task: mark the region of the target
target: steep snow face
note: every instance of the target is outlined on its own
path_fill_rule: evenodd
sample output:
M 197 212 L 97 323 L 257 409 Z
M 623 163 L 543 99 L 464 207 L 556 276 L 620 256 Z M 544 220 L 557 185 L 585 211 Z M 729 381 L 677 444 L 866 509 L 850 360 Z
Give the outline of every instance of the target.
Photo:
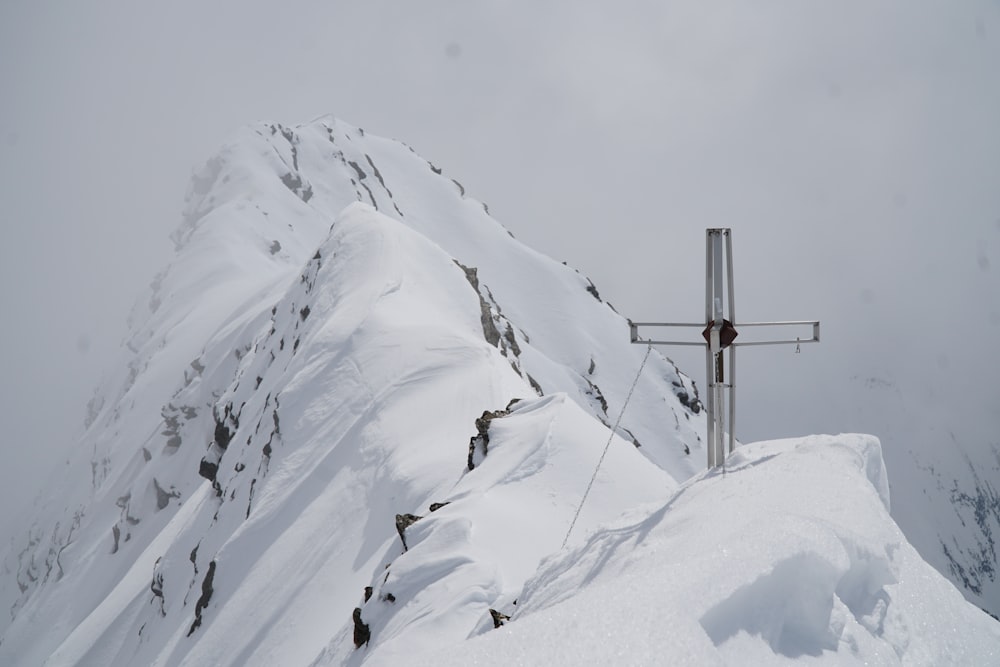
M 610 468 L 630 489 L 603 494 L 610 479 L 599 475 L 594 493 L 601 503 L 583 512 L 578 532 L 628 506 L 667 493 L 701 466 L 704 421 L 692 382 L 655 352 L 636 379 L 644 351 L 628 343 L 627 325 L 580 274 L 520 245 L 455 183 L 407 148 L 330 119 L 294 130 L 271 124 L 246 130 L 196 175 L 175 241 L 178 254 L 135 307 L 121 369 L 95 396 L 76 458 L 54 478 L 26 532 L 12 539 L 4 559 L 2 599 L 6 609 L 0 663 L 21 664 L 300 664 L 332 650 L 330 640 L 350 633 L 351 610 L 402 550 L 395 516 L 426 514 L 429 503 L 453 501 L 438 517 L 411 525 L 413 553 L 390 569 L 402 594 L 430 584 L 485 592 L 448 619 L 447 639 L 480 627 L 491 603 L 504 604 L 542 556 L 557 548 L 592 468 L 635 379 L 633 399 L 612 446 L 630 461 Z M 504 516 L 476 495 L 505 496 L 501 489 L 534 502 L 540 522 L 526 527 L 547 537 L 504 553 L 482 517 Z M 439 556 L 428 546 L 450 531 L 446 519 L 474 528 L 467 541 L 477 564 L 455 581 L 435 574 Z M 389 655 L 420 607 L 408 603 L 364 611 Z M 519 473 L 504 456 L 522 456 L 540 471 Z M 507 419 L 534 435 L 504 435 Z M 501 414 L 512 398 L 526 399 L 509 417 Z M 483 431 L 475 421 L 485 410 L 494 414 Z M 523 512 L 524 507 L 506 497 L 507 512 Z
M 936 393 L 943 391 L 941 387 L 922 387 L 918 392 L 883 377 L 856 377 L 858 391 L 863 393 L 855 418 L 868 431 L 881 434 L 893 492 L 892 514 L 921 555 L 956 584 L 970 601 L 1000 618 L 1000 556 L 996 539 L 1000 534 L 1000 442 L 971 407 L 965 416 L 943 407 Z M 958 435 L 940 425 L 954 422 L 977 425 Z M 977 430 L 982 441 L 970 442 Z
M 780 664 L 983 665 L 1000 663 L 1000 624 L 966 601 L 952 585 L 918 556 L 888 515 L 888 487 L 878 442 L 870 436 L 844 435 L 758 443 L 743 447 L 730 458 L 728 470 L 699 475 L 654 511 L 644 510 L 593 533 L 585 543 L 547 560 L 526 586 L 512 622 L 487 636 L 432 652 L 409 664 L 444 665 L 569 664 Z

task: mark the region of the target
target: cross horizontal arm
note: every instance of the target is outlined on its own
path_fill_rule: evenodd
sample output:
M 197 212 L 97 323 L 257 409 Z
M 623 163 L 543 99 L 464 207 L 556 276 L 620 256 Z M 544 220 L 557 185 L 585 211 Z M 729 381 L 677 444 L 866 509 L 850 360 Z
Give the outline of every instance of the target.
M 769 345 L 792 344 L 814 343 L 820 341 L 820 321 L 780 321 L 778 322 L 743 322 L 736 326 L 741 329 L 745 327 L 776 326 L 812 326 L 812 337 L 807 339 L 799 338 L 768 341 L 740 341 L 732 343 L 735 346 L 754 346 Z
M 769 341 L 743 341 L 733 342 L 732 346 L 752 346 L 811 343 L 820 342 L 820 322 L 811 320 L 800 320 L 796 321 L 758 322 L 744 322 L 733 325 L 737 330 L 746 327 L 781 326 L 812 326 L 812 337 L 807 339 L 798 338 Z M 693 328 L 704 329 L 706 325 L 702 323 L 670 323 L 630 322 L 630 332 L 631 342 L 635 343 L 667 345 L 706 346 L 704 341 L 682 341 L 660 340 L 639 337 L 638 327 L 652 327 Z
M 665 341 L 639 338 L 638 327 L 686 327 L 703 329 L 706 324 L 698 323 L 663 323 L 629 322 L 631 342 L 636 343 L 663 345 L 676 345 L 703 346 L 706 344 L 701 341 L 696 342 L 686 341 Z

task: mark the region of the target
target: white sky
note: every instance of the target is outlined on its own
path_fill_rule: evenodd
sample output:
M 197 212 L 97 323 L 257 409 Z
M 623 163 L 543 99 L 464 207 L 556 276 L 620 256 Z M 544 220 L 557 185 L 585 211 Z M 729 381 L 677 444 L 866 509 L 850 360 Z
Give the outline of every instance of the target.
M 0 313 L 0 417 L 3 421 L 0 525 L 81 429 L 86 400 L 123 335 L 129 304 L 169 256 L 188 177 L 238 126 L 264 118 L 294 125 L 328 112 L 377 134 L 401 139 L 457 179 L 521 240 L 587 274 L 620 312 L 637 320 L 692 320 L 703 312 L 704 228 L 730 225 L 734 230 L 738 314 L 741 319 L 823 319 L 824 342 L 793 356 L 790 349 L 752 349 L 740 354 L 739 437 L 749 440 L 811 432 L 865 430 L 864 397 L 852 376 L 877 377 L 896 383 L 906 401 L 933 401 L 954 419 L 945 426 L 972 444 L 1000 440 L 1000 356 L 991 346 L 1000 331 L 1000 8 L 998 0 L 679 2 L 335 2 L 327 0 L 175 2 L 5 0 L 0 7 Z M 704 387 L 701 355 L 671 355 Z

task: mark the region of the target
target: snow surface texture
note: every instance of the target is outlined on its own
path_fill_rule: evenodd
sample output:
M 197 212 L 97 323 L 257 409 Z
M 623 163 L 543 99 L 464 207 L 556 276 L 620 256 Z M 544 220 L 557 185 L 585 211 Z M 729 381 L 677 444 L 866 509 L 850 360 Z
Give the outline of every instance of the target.
M 742 447 L 729 459 L 727 471 L 702 474 L 683 486 L 665 505 L 635 513 L 593 533 L 584 544 L 549 558 L 526 585 L 514 621 L 484 637 L 442 650 L 412 664 L 441 665 L 620 664 L 651 665 L 853 664 L 882 665 L 1000 665 L 1000 624 L 970 605 L 952 585 L 920 558 L 888 516 L 888 487 L 877 440 L 870 436 L 842 435 L 756 443 Z
M 95 395 L 76 459 L 55 474 L 23 533 L 12 537 L 3 560 L 1 665 L 256 665 L 401 664 L 487 632 L 507 614 L 522 628 L 580 598 L 600 607 L 606 581 L 569 566 L 588 562 L 609 573 L 634 558 L 614 549 L 615 538 L 632 528 L 597 528 L 644 503 L 672 508 L 635 521 L 658 535 L 661 516 L 671 535 L 705 560 L 690 576 L 676 568 L 680 642 L 734 661 L 730 647 L 748 640 L 762 660 L 837 654 L 914 662 L 952 650 L 950 639 L 932 640 L 923 622 L 946 629 L 959 622 L 980 631 L 968 650 L 996 650 L 996 626 L 931 573 L 926 587 L 908 588 L 905 577 L 922 566 L 889 519 L 880 454 L 874 441 L 848 439 L 836 446 L 814 443 L 773 460 L 745 449 L 731 462 L 740 472 L 687 481 L 704 466 L 704 419 L 693 383 L 655 351 L 648 359 L 617 434 L 610 434 L 646 351 L 628 343 L 628 326 L 583 276 L 519 244 L 454 182 L 406 147 L 329 118 L 296 129 L 267 124 L 246 130 L 195 176 L 175 242 L 178 254 L 135 307 L 121 368 Z M 822 478 L 780 497 L 801 519 L 771 535 L 768 496 L 744 480 L 794 475 L 798 466 Z M 608 438 L 610 451 L 564 555 L 556 555 Z M 852 498 L 835 527 L 814 489 L 826 485 L 829 498 Z M 787 579 L 825 594 L 796 603 L 785 595 Z M 847 518 L 871 529 L 853 538 L 838 529 Z M 729 534 L 705 530 L 725 507 Z M 736 569 L 719 551 L 750 549 Z M 713 508 L 681 510 L 696 496 Z M 834 465 L 845 447 L 855 468 Z M 657 605 L 631 607 L 621 621 Z

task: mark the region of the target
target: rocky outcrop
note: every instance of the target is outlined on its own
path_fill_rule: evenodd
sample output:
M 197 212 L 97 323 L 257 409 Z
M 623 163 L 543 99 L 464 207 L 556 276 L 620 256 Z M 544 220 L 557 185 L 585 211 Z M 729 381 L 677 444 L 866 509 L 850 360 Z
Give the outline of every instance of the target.
M 202 623 L 202 612 L 207 606 L 212 597 L 214 591 L 213 586 L 214 576 L 216 569 L 216 561 L 212 560 L 209 565 L 208 569 L 202 583 L 202 593 L 196 604 L 195 611 L 195 618 L 187 634 L 189 637 Z
M 368 625 L 362 621 L 361 614 L 361 608 L 355 608 L 353 612 L 353 621 L 354 625 L 353 638 L 355 647 L 359 648 L 363 645 L 367 646 L 370 641 L 371 635 L 370 629 Z
M 490 607 L 489 612 L 493 621 L 494 629 L 498 628 L 504 625 L 506 621 L 510 620 L 510 616 L 502 613 Z
M 408 550 L 405 535 L 405 530 L 411 525 L 423 517 L 411 514 L 397 514 L 395 520 L 396 529 L 401 539 L 403 545 L 404 551 Z
M 467 461 L 468 470 L 471 471 L 476 467 L 477 459 L 481 461 L 488 453 L 490 423 L 495 419 L 509 415 L 512 407 L 523 399 L 517 398 L 512 398 L 504 409 L 493 411 L 484 411 L 480 417 L 475 420 L 476 434 L 470 438 Z M 478 456 L 480 450 L 483 455 Z

